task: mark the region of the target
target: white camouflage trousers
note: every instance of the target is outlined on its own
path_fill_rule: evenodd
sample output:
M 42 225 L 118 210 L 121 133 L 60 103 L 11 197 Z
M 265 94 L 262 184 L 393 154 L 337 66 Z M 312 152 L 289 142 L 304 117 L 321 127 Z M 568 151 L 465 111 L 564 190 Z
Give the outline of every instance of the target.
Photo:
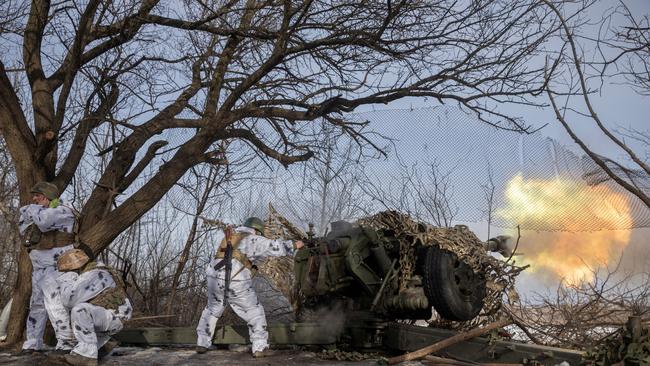
M 26 323 L 26 340 L 23 344 L 22 349 L 30 349 L 39 350 L 43 349 L 43 336 L 48 316 L 44 304 L 44 284 L 49 279 L 54 279 L 61 273 L 56 270 L 56 260 L 60 254 L 72 248 L 72 244 L 64 247 L 45 250 L 32 250 L 29 255 L 33 266 L 32 277 L 32 289 L 29 312 Z
M 113 312 L 102 307 L 87 303 L 80 303 L 72 308 L 70 313 L 71 323 L 77 343 L 72 352 L 82 356 L 96 359 L 98 355 L 98 349 L 108 342 L 110 336 L 117 333 L 122 329 L 123 325 L 121 321 Z
M 45 286 L 45 306 L 56 334 L 57 340 L 57 349 L 66 349 L 88 358 L 97 358 L 98 349 L 102 347 L 109 340 L 111 335 L 115 334 L 121 330 L 124 325 L 114 312 L 99 306 L 84 302 L 76 305 L 69 310 L 62 304 L 58 282 L 54 280 L 48 280 Z
M 57 340 L 56 349 L 71 350 L 77 342 L 73 333 L 70 320 L 70 310 L 64 306 L 61 299 L 60 286 L 56 278 L 48 278 L 42 286 L 43 288 L 45 308 L 55 332 Z
M 228 303 L 236 314 L 248 323 L 249 335 L 252 345 L 252 353 L 268 348 L 268 339 L 267 324 L 264 309 L 260 303 L 252 286 L 249 270 L 245 269 L 230 284 L 228 299 Z M 223 302 L 225 282 L 222 269 L 217 277 L 208 275 L 207 279 L 208 293 L 208 302 L 206 307 L 203 311 L 197 327 L 197 346 L 210 347 L 218 319 L 222 314 L 225 308 Z M 233 264 L 233 274 L 237 272 L 237 268 Z

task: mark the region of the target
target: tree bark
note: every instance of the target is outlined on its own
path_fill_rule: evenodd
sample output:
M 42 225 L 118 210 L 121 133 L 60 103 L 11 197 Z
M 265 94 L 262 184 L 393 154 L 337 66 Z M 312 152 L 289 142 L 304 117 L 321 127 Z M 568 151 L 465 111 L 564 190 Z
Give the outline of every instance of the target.
M 7 337 L 6 342 L 8 347 L 14 346 L 23 339 L 25 328 L 25 323 L 29 308 L 29 303 L 31 295 L 31 276 L 32 266 L 29 257 L 25 248 L 21 248 L 19 256 L 18 271 L 16 282 L 12 293 L 13 303 L 11 308 L 10 317 L 7 329 Z
M 36 166 L 33 153 L 36 145 L 36 141 L 32 132 L 24 127 L 28 125 L 13 86 L 7 76 L 3 64 L 0 62 L 0 128 L 11 155 L 19 187 L 20 204 L 27 204 L 31 198 L 30 189 L 36 182 L 45 179 L 45 169 L 40 169 Z M 21 246 L 18 258 L 18 271 L 15 285 L 12 293 L 13 303 L 8 328 L 8 336 L 6 342 L 8 346 L 12 346 L 21 341 L 23 337 L 31 292 L 31 277 L 32 265 L 26 249 Z

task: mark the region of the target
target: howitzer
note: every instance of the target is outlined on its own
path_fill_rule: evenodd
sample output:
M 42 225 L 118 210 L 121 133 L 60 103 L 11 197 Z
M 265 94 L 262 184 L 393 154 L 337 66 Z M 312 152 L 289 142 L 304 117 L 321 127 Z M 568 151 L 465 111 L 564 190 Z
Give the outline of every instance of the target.
M 450 228 L 434 228 L 410 221 L 409 231 L 395 224 L 398 220 L 385 220 L 394 224 L 383 225 L 365 224 L 354 225 L 343 221 L 331 223 L 332 230 L 325 236 L 306 240 L 305 247 L 297 252 L 294 266 L 296 286 L 302 295 L 302 309 L 314 309 L 342 301 L 348 309 L 355 311 L 368 311 L 381 318 L 394 319 L 429 319 L 433 308 L 445 319 L 459 321 L 472 319 L 481 311 L 486 293 L 486 278 L 484 273 L 463 260 L 450 247 L 457 245 L 471 251 L 482 251 L 484 256 L 488 247 L 463 225 Z M 396 216 L 401 220 L 405 217 L 392 214 Z

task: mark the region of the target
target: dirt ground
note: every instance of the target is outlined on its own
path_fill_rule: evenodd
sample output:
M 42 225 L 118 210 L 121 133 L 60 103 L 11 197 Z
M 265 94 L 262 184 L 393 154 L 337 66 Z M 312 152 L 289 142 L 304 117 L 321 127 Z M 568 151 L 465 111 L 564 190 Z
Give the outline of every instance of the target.
M 275 354 L 269 357 L 261 359 L 254 359 L 249 352 L 239 352 L 219 349 L 211 350 L 204 354 L 196 354 L 192 348 L 163 348 L 153 347 L 149 348 L 119 347 L 114 350 L 112 354 L 98 364 L 108 366 L 124 366 L 149 365 L 156 366 L 189 365 L 199 365 L 203 366 L 214 365 L 244 365 L 295 366 L 338 365 L 371 366 L 377 365 L 378 358 L 359 361 L 346 361 L 324 360 L 319 357 L 317 353 L 297 350 L 277 350 Z M 59 365 L 65 364 L 50 361 L 45 354 L 38 354 L 27 356 L 17 357 L 3 351 L 0 355 L 0 365 L 32 366 Z M 425 364 L 418 362 L 403 362 L 400 366 L 419 366 Z

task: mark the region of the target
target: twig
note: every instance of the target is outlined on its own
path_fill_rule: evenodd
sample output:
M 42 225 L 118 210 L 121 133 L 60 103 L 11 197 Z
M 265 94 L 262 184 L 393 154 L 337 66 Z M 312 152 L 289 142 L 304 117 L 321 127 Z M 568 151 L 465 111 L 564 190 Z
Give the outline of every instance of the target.
M 434 362 L 435 365 L 442 365 L 465 366 L 473 366 L 480 365 L 479 363 L 471 362 L 466 362 L 453 359 L 445 358 L 436 356 L 428 355 L 424 357 L 425 360 Z
M 277 212 L 273 206 L 269 202 L 269 208 L 270 214 L 272 214 L 280 223 L 282 225 L 286 228 L 290 235 L 291 235 L 295 238 L 303 240 L 307 239 L 308 237 L 301 229 L 297 227 L 287 219 L 283 216 Z
M 176 313 L 171 315 L 165 315 L 149 316 L 133 318 L 132 318 L 127 321 L 133 321 L 148 320 L 162 318 L 166 318 L 177 317 Z
M 454 359 L 444 358 L 436 356 L 429 355 L 424 357 L 425 360 L 432 361 L 436 365 L 441 365 L 464 366 L 521 366 L 523 365 L 518 363 L 516 364 L 492 363 L 487 363 L 469 362 L 456 360 Z

